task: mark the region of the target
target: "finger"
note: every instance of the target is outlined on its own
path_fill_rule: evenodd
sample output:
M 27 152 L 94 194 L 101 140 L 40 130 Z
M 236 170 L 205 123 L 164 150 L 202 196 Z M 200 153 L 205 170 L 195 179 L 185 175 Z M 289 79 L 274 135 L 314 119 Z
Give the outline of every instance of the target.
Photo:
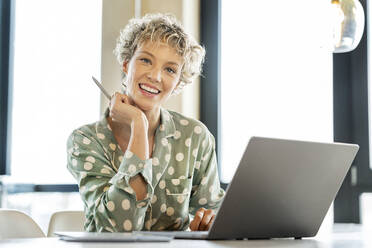
M 210 228 L 214 221 L 215 217 L 215 216 L 214 214 L 210 220 L 209 224 L 207 226 L 206 231 L 209 230 L 210 230 Z
M 193 231 L 197 231 L 199 228 L 200 223 L 204 215 L 204 209 L 202 208 L 198 210 L 195 214 L 195 216 L 193 220 L 190 224 L 190 229 Z
M 110 106 L 110 110 L 112 110 L 112 109 L 115 105 L 116 102 L 118 98 L 118 94 L 120 93 L 116 92 L 113 94 L 112 93 L 112 97 L 111 95 L 109 106 Z
M 213 215 L 213 214 L 212 210 L 206 210 L 204 213 L 204 215 L 201 221 L 199 226 L 199 230 L 204 231 L 206 230 L 209 223 Z
M 121 99 L 122 103 L 130 104 L 128 97 L 129 96 L 123 95 L 121 95 Z

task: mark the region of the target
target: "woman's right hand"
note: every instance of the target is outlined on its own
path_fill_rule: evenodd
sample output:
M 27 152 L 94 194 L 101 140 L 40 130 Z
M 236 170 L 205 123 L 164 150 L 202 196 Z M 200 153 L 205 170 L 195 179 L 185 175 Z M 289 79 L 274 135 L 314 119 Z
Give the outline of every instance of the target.
M 109 115 L 111 118 L 113 122 L 117 122 L 121 125 L 132 127 L 133 123 L 137 121 L 145 121 L 147 126 L 148 126 L 147 118 L 146 117 L 142 111 L 137 107 L 135 105 L 131 99 L 127 95 L 116 92 L 111 98 L 109 105 L 109 109 L 110 111 Z

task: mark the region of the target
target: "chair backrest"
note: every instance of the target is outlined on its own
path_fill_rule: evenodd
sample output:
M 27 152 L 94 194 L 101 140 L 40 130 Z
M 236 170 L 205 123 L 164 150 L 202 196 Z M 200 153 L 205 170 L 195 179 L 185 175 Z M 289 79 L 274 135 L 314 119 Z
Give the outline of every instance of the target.
M 49 237 L 53 237 L 56 235 L 52 234 L 57 231 L 78 231 L 83 232 L 84 228 L 85 216 L 83 211 L 60 211 L 53 213 L 50 219 L 47 236 Z
M 45 235 L 39 226 L 31 217 L 24 213 L 20 211 L 16 210 L 4 209 L 0 209 L 0 239 L 23 238 L 36 238 L 45 237 Z

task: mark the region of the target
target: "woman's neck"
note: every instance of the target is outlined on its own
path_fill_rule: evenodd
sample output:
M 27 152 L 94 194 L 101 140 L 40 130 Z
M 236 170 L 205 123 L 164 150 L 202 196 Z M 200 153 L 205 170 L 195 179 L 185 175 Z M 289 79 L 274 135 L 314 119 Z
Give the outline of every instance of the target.
M 155 133 L 156 130 L 160 123 L 160 108 L 156 108 L 158 109 L 153 109 L 148 111 L 144 111 L 142 110 L 146 116 L 149 125 L 148 130 L 148 137 L 154 137 Z

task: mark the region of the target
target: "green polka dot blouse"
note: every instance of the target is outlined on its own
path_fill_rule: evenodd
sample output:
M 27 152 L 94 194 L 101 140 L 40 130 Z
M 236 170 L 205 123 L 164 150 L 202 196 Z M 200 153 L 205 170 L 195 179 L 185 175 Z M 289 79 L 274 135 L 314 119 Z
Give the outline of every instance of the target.
M 152 158 L 145 160 L 141 160 L 129 150 L 122 152 L 111 131 L 106 118 L 109 112 L 108 108 L 100 121 L 80 127 L 72 132 L 67 141 L 67 167 L 78 183 L 80 194 L 84 204 L 86 219 L 85 226 L 86 231 L 97 232 L 121 232 L 137 230 L 187 230 L 191 218 L 199 208 L 218 209 L 225 192 L 220 187 L 215 150 L 214 137 L 201 122 L 172 111 L 161 109 L 160 124 L 155 133 L 155 137 Z M 143 200 L 137 201 L 135 194 L 129 183 L 130 178 L 140 173 L 147 183 L 147 197 Z

